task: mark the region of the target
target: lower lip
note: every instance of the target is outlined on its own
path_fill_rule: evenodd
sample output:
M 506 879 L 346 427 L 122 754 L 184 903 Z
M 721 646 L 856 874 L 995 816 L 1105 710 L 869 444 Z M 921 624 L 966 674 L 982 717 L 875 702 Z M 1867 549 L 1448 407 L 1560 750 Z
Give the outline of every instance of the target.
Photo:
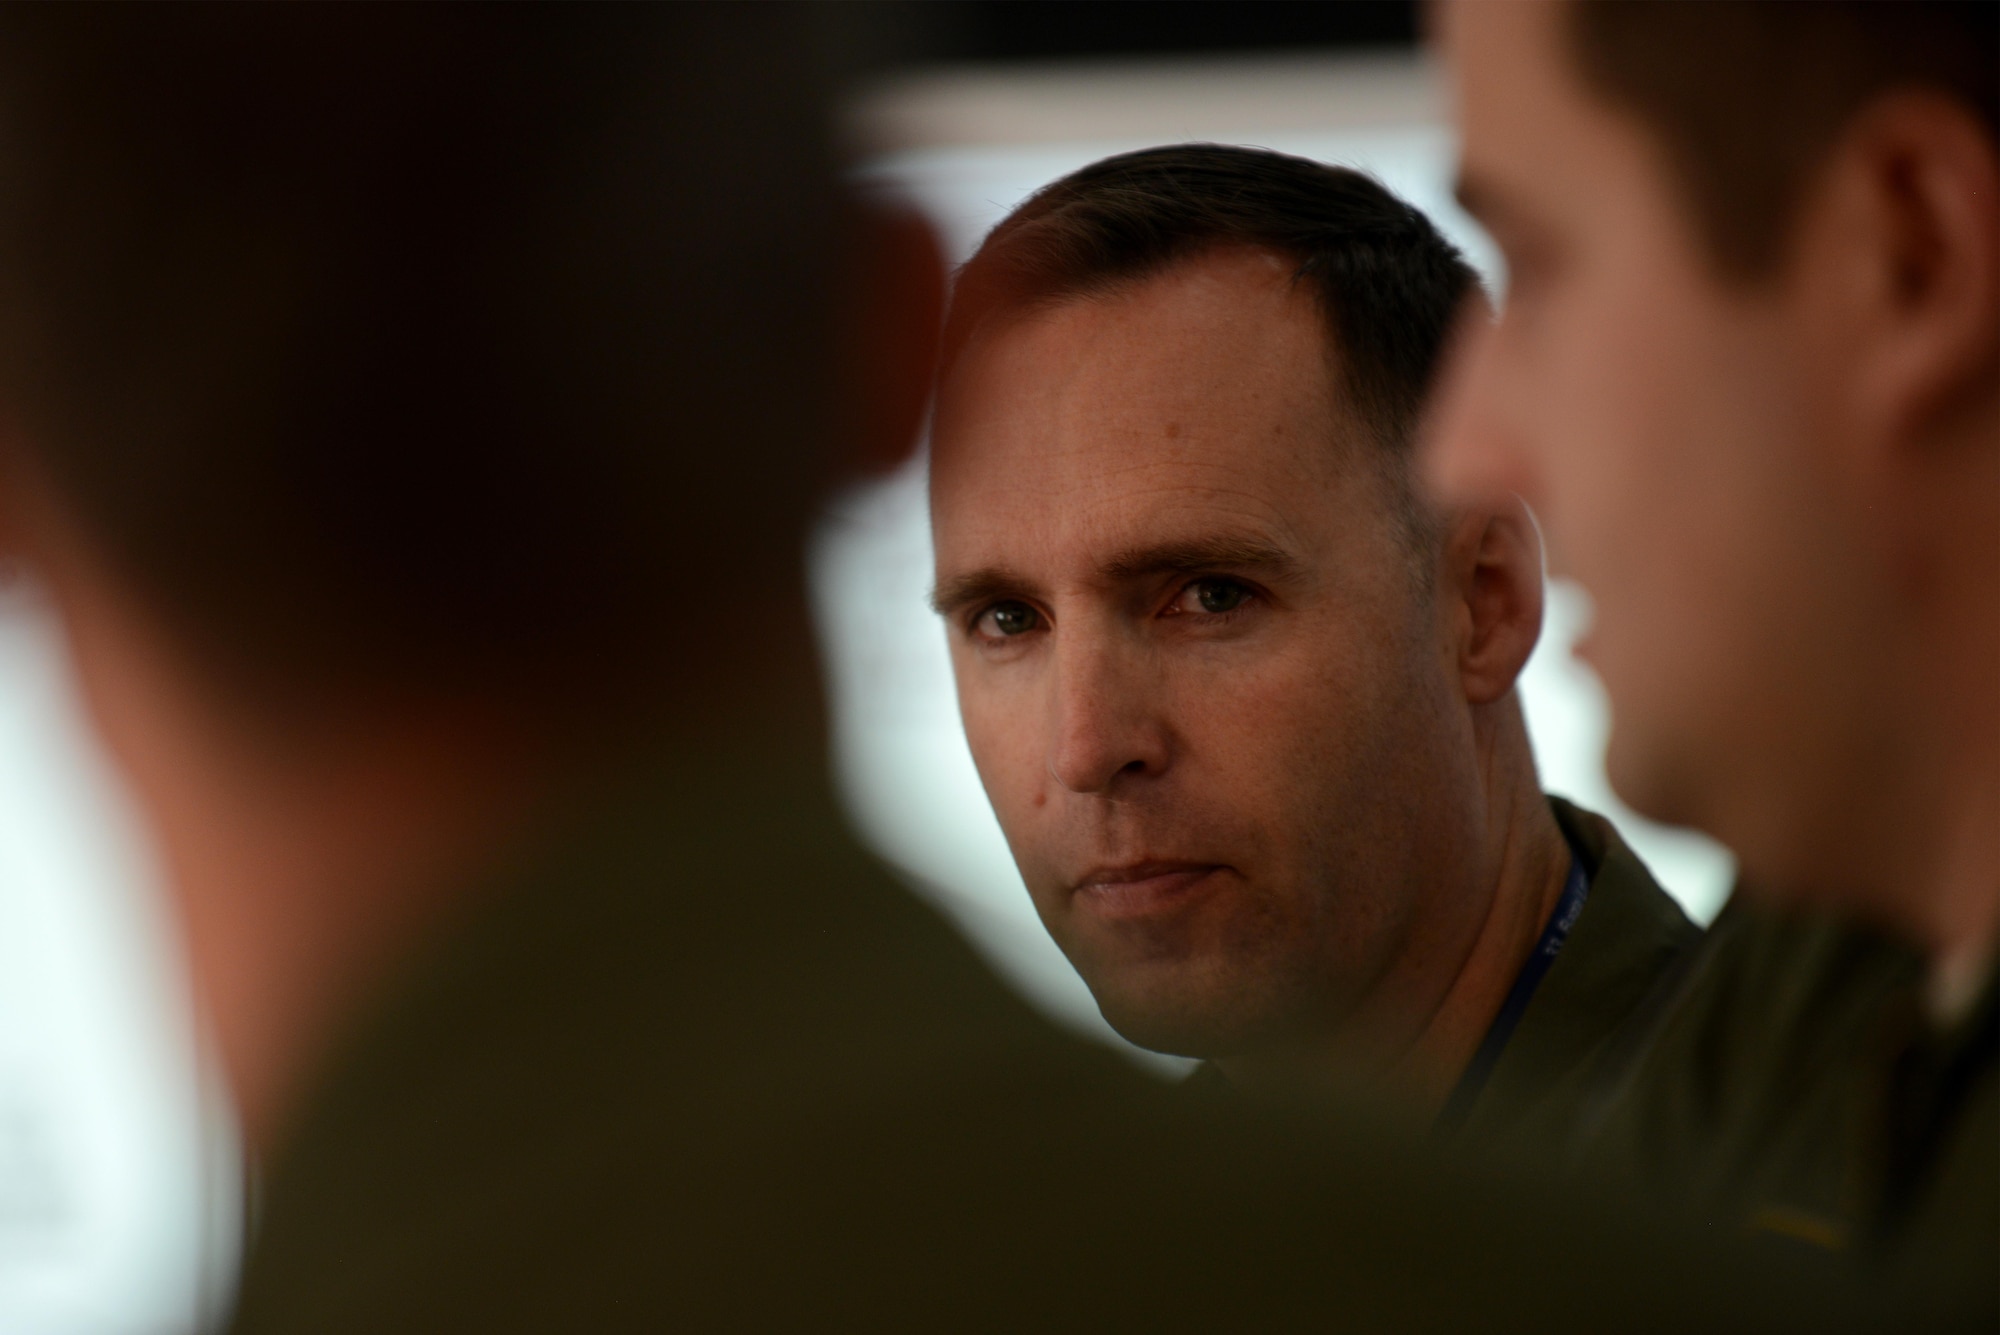
M 1154 915 L 1177 907 L 1192 897 L 1222 869 L 1216 866 L 1171 872 L 1139 880 L 1088 884 L 1080 888 L 1077 897 L 1105 918 L 1130 919 Z

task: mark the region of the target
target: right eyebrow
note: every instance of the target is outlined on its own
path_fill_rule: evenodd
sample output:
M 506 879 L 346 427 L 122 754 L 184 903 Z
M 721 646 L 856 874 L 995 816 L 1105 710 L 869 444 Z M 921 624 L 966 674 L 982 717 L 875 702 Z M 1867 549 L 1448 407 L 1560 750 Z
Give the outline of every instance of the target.
M 938 615 L 949 617 L 969 606 L 1007 596 L 1022 597 L 1029 591 L 1029 582 L 1017 572 L 1005 566 L 988 566 L 943 580 L 935 587 L 930 596 L 931 607 Z

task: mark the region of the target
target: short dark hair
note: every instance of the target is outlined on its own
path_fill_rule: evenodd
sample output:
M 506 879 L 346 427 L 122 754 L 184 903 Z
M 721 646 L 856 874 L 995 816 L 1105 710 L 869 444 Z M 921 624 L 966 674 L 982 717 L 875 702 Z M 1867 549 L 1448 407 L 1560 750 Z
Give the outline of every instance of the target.
M 799 546 L 819 488 L 816 456 L 829 432 L 844 233 L 827 84 L 810 6 L 11 6 L 0 12 L 0 381 L 13 438 L 112 565 L 193 651 L 255 691 L 379 684 L 612 699 L 623 686 L 666 694 L 657 674 L 713 639 L 727 601 L 798 581 Z
M 1637 114 L 1663 142 L 1719 270 L 1749 279 L 1769 272 L 1780 258 L 1804 184 L 1843 127 L 1868 100 L 1891 89 L 1912 86 L 1937 89 L 1959 99 L 2000 141 L 2000 7 L 1991 0 L 1788 0 L 1573 0 L 1567 27 L 1580 74 L 1600 96 Z
M 1429 219 L 1366 173 L 1259 148 L 1199 143 L 1152 148 L 1106 158 L 1042 188 L 997 225 L 958 274 L 943 338 L 943 374 L 978 330 L 995 315 L 1111 290 L 1218 247 L 1247 247 L 1273 252 L 1294 263 L 1295 280 L 1314 292 L 1325 317 L 1338 375 L 1360 419 L 1395 463 L 1398 482 L 1405 482 L 1408 447 L 1459 306 L 1480 284 L 1470 265 Z

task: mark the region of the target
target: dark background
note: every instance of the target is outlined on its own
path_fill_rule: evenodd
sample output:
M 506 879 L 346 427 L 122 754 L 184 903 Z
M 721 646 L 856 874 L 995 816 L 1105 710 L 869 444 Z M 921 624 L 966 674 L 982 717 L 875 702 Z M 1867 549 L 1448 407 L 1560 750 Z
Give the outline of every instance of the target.
M 848 8 L 865 11 L 867 25 L 875 30 L 878 54 L 893 63 L 951 61 L 985 62 L 1036 61 L 1239 52 L 1271 52 L 1413 45 L 1417 38 L 1417 5 L 1391 0 L 1114 0 L 861 0 Z

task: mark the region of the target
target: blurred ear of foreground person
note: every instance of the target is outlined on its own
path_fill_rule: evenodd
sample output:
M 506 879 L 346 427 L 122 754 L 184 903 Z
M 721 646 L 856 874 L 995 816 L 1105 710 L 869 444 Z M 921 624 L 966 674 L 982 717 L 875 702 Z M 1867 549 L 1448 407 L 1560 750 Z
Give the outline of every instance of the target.
M 87 700 L 155 830 L 182 908 L 194 971 L 265 1179 L 235 1323 L 243 1333 L 906 1329 L 1685 1329 L 1726 1312 L 1771 1328 L 1823 1329 L 1845 1298 L 1600 1213 L 1556 1208 L 1539 1183 L 1439 1179 L 1384 1133 L 1327 1122 L 1245 1136 L 1025 1011 L 941 922 L 854 851 L 827 795 L 798 549 L 834 455 L 887 457 L 916 424 L 938 304 L 935 259 L 920 228 L 861 222 L 837 192 L 813 6 L 10 9 L 0 13 L 0 472 L 7 544 L 42 576 L 65 623 Z
M 1440 17 L 1465 125 L 1460 193 L 1507 252 L 1511 289 L 1501 319 L 1467 338 L 1432 448 L 1431 473 L 1457 497 L 1522 494 L 1546 523 L 1554 563 L 1589 588 L 1597 611 L 1587 647 L 1615 708 L 1607 766 L 1622 796 L 1645 814 L 1706 829 L 1739 853 L 1747 888 L 1716 923 L 1668 1025 L 1584 1157 L 1594 1177 L 1627 1170 L 1713 1227 L 1850 1260 L 1945 1305 L 1968 1300 L 1990 1330 L 2000 1323 L 2000 389 L 2000 10 L 1987 3 L 1451 4 Z

